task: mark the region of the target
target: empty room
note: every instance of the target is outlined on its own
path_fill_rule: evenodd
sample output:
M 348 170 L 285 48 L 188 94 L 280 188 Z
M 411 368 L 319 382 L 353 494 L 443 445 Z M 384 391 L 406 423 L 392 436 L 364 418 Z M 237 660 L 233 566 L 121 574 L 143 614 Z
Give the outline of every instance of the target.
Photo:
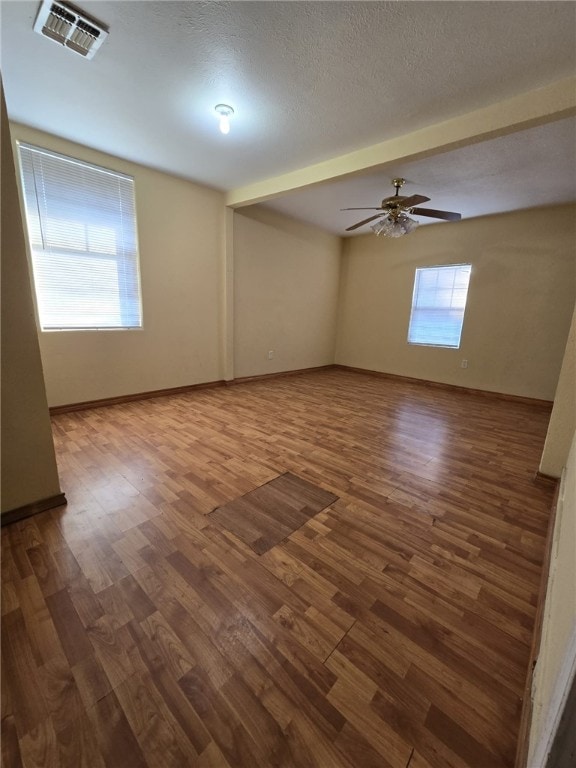
M 2 768 L 570 768 L 576 760 L 576 2 L 239 2 L 0 0 L 2 99 L 1 278 Z

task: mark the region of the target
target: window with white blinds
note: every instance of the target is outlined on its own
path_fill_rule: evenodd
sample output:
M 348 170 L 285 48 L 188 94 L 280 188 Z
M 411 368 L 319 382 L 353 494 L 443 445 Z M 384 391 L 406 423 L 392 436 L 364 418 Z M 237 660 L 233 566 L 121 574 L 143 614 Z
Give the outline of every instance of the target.
M 455 348 L 459 348 L 471 270 L 471 264 L 460 264 L 416 269 L 411 313 L 408 336 L 408 342 L 413 344 Z
M 133 178 L 36 147 L 19 143 L 19 153 L 34 279 L 40 323 L 43 330 L 141 328 L 141 302 Z

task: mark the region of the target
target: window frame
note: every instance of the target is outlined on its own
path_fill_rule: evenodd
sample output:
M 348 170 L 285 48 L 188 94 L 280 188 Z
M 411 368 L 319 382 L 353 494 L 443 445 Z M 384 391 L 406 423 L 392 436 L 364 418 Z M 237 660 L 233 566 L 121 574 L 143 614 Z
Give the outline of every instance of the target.
M 460 349 L 464 327 L 470 282 L 472 275 L 472 264 L 464 262 L 455 264 L 442 264 L 415 268 L 410 315 L 408 325 L 407 342 L 409 346 L 419 346 L 424 347 L 456 350 Z M 461 316 L 457 344 L 439 343 L 432 341 L 417 341 L 411 340 L 411 337 L 417 329 L 413 328 L 413 323 L 417 310 L 423 308 L 417 306 L 420 285 L 419 280 L 419 274 L 431 270 L 452 270 L 465 267 L 468 268 L 468 277 L 464 302 L 461 312 Z M 439 309 L 449 312 L 451 308 L 450 306 L 439 307 Z M 454 295 L 454 285 L 451 290 L 451 300 Z
M 123 331 L 140 331 L 144 329 L 143 298 L 137 216 L 136 184 L 133 176 L 113 169 L 25 141 L 16 140 L 20 180 L 21 206 L 25 227 L 28 256 L 30 265 L 37 325 L 41 333 Z M 39 192 L 36 183 L 32 193 L 27 190 L 26 171 L 22 151 L 36 153 L 84 168 L 91 172 L 101 173 L 119 180 L 123 185 L 128 181 L 131 207 L 128 219 L 130 228 L 130 245 L 126 248 L 122 237 L 122 247 L 115 253 L 97 248 L 91 251 L 89 228 L 107 226 L 101 223 L 103 215 L 91 222 L 89 214 L 73 221 L 83 228 L 86 247 L 82 249 L 71 245 L 54 246 L 46 243 L 45 237 L 40 228 L 41 246 L 35 244 L 32 221 L 29 214 L 28 199 L 31 193 L 38 208 L 38 218 L 41 223 Z M 118 314 L 122 324 L 87 324 L 80 322 L 76 324 L 49 324 L 42 308 L 43 297 L 40 282 L 40 265 L 36 262 L 35 251 L 50 258 L 51 254 L 60 259 L 70 258 L 79 269 L 90 268 L 82 265 L 82 259 L 114 263 L 118 276 L 128 271 L 128 281 L 132 283 L 132 292 L 127 287 L 126 279 L 118 278 L 113 296 L 118 304 Z M 89 210 L 84 202 L 80 202 L 77 209 L 82 213 Z M 134 325 L 124 318 L 128 316 L 135 320 Z M 94 190 L 94 197 L 98 198 L 98 192 Z M 124 217 L 120 215 L 119 222 Z

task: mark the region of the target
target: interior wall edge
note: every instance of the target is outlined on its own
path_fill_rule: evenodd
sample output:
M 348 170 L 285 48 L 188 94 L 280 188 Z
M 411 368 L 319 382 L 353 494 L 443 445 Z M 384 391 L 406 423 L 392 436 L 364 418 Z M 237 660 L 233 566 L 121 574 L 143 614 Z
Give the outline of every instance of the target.
M 559 482 L 555 481 L 556 485 L 553 503 L 552 503 L 544 547 L 544 553 L 538 593 L 530 653 L 522 702 L 518 740 L 515 764 L 515 768 L 529 768 L 527 764 L 529 748 L 530 732 L 533 710 L 532 688 L 535 668 L 542 640 L 545 604 L 551 563 L 553 538 L 558 502 Z
M 559 486 L 552 530 L 548 573 L 543 589 L 545 595 L 538 649 L 531 687 L 532 705 L 528 741 L 528 764 L 529 768 L 547 765 L 547 752 L 554 739 L 556 726 L 563 713 L 576 663 L 576 437 L 575 433 Z
M 543 450 L 539 469 L 542 473 L 556 476 L 560 476 L 566 464 L 576 428 L 576 396 L 574 392 L 574 384 L 576 380 L 576 306 L 575 306 L 559 376 L 554 399 L 554 403 Z
M 12 138 L 6 111 L 3 88 L 0 82 L 1 120 L 1 302 L 1 334 L 2 350 L 1 373 L 1 431 L 2 441 L 1 472 L 2 477 L 1 502 L 2 513 L 21 508 L 61 493 L 48 408 L 45 378 L 41 357 L 34 313 L 32 291 L 12 145 Z

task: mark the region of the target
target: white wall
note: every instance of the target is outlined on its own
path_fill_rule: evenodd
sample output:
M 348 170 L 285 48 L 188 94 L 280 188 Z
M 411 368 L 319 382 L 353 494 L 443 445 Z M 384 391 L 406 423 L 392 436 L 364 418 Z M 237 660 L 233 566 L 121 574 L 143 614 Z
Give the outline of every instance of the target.
M 221 297 L 223 197 L 221 193 L 96 151 L 20 125 L 13 125 L 13 138 L 44 147 L 134 176 L 135 186 L 143 307 L 143 329 L 127 331 L 96 331 L 40 332 L 40 345 L 45 374 L 49 405 L 53 406 L 218 380 L 222 378 L 220 346 L 221 342 Z
M 329 365 L 334 362 L 340 259 L 340 238 L 323 232 L 313 227 L 260 207 L 234 213 L 234 348 L 235 374 L 236 378 Z M 273 350 L 274 359 L 268 360 L 268 353 Z
M 344 249 L 336 362 L 345 365 L 478 389 L 548 400 L 553 400 L 565 346 L 576 293 L 576 262 L 574 251 L 576 241 L 575 206 L 559 206 L 422 227 L 411 235 L 395 240 L 369 235 L 347 239 Z M 406 344 L 415 268 L 451 263 L 472 263 L 472 273 L 460 350 L 431 348 Z M 463 358 L 469 360 L 466 370 L 460 367 Z

